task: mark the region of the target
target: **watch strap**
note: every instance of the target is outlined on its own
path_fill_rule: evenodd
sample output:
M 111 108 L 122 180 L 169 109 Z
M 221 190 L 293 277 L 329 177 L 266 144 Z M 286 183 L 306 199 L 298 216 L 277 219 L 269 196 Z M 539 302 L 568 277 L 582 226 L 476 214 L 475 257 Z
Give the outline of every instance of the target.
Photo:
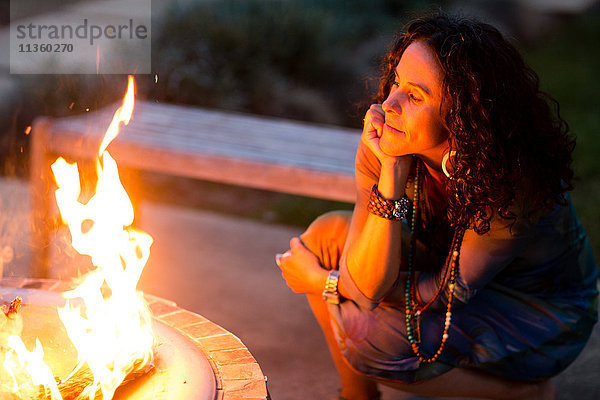
M 322 294 L 324 300 L 330 303 L 335 304 L 339 304 L 339 294 L 338 289 L 339 275 L 339 271 L 335 270 L 330 270 L 326 280 L 325 287 Z

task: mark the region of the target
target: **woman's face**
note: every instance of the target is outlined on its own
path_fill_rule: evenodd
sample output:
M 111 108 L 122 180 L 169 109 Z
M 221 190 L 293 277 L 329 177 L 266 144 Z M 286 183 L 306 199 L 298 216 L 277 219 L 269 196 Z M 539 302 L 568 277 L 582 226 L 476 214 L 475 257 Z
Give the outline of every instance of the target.
M 395 70 L 395 81 L 387 98 L 382 105 L 385 116 L 385 120 L 379 144 L 382 151 L 391 156 L 399 156 L 414 154 L 421 156 L 425 161 L 429 161 L 435 165 L 439 165 L 444 152 L 448 147 L 448 133 L 444 127 L 440 107 L 442 99 L 442 86 L 443 72 L 433 52 L 425 42 L 414 42 L 406 48 Z

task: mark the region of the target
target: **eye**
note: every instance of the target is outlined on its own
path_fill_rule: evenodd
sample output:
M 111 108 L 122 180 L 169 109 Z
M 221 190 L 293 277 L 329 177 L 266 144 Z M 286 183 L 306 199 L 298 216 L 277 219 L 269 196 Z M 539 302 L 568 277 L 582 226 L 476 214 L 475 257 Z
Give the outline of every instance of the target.
M 394 81 L 392 85 L 392 86 L 399 87 L 400 85 L 401 84 L 397 81 Z
M 419 103 L 423 100 L 420 96 L 416 95 L 413 93 L 409 93 L 409 95 L 408 96 L 411 101 L 415 103 Z

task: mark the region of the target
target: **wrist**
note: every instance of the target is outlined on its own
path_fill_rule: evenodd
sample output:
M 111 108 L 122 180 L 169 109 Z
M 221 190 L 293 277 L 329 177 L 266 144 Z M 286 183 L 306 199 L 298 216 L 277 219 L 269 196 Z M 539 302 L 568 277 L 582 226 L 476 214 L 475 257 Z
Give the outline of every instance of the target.
M 321 267 L 319 271 L 315 276 L 314 278 L 313 285 L 314 288 L 313 293 L 316 294 L 321 295 L 326 285 L 327 278 L 329 273 L 329 270 L 324 269 Z
M 367 208 L 370 213 L 385 219 L 396 221 L 401 221 L 406 218 L 410 207 L 410 202 L 405 194 L 400 200 L 392 200 L 384 198 L 379 191 L 377 185 L 373 185 L 369 199 Z
M 382 163 L 378 185 L 379 193 L 386 199 L 393 200 L 397 200 L 403 197 L 405 193 L 405 189 L 408 177 L 410 163 L 408 166 L 403 157 L 397 157 L 395 158 L 391 158 Z
M 339 304 L 340 300 L 339 289 L 338 290 L 339 280 L 340 275 L 338 270 L 329 270 L 326 279 L 325 284 L 323 287 L 322 296 L 325 301 L 329 303 L 335 304 Z

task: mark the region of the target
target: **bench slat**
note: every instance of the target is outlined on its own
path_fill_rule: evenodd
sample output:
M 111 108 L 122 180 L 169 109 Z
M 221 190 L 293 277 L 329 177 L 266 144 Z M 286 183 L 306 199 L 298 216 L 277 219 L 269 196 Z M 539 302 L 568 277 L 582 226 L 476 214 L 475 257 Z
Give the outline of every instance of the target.
M 145 137 L 143 141 L 138 141 L 135 132 L 139 133 L 137 125 L 134 130 L 125 127 L 120 135 L 123 142 L 138 143 L 144 147 L 153 147 L 164 148 L 175 151 L 190 152 L 215 152 L 223 155 L 234 154 L 251 158 L 277 162 L 278 157 L 281 163 L 289 163 L 294 164 L 308 159 L 318 165 L 331 165 L 335 170 L 352 172 L 353 165 L 349 156 L 355 152 L 354 146 L 343 149 L 313 145 L 305 143 L 300 144 L 290 143 L 286 140 L 272 141 L 250 141 L 246 139 L 242 142 L 234 137 L 223 135 L 210 137 L 199 132 L 196 136 L 173 138 L 170 134 Z M 76 131 L 77 127 L 69 126 L 69 131 L 62 127 L 60 135 L 71 135 L 78 138 L 82 136 Z M 99 141 L 100 137 L 94 135 L 95 141 Z M 355 137 L 349 138 L 354 141 Z
M 109 147 L 118 163 L 128 167 L 177 175 L 310 196 L 354 202 L 354 158 L 360 135 L 354 130 L 225 112 L 137 101 L 131 121 Z M 113 106 L 99 111 L 75 117 L 54 120 L 48 125 L 49 152 L 76 158 L 89 158 L 95 156 L 101 139 L 117 106 Z
M 215 125 L 208 120 L 190 121 L 186 118 L 169 118 L 176 122 L 162 126 L 148 124 L 148 115 L 152 115 L 151 110 L 138 105 L 134 113 L 133 122 L 128 126 L 123 128 L 123 132 L 117 140 L 130 141 L 145 145 L 197 151 L 205 148 L 226 155 L 228 151 L 239 149 L 251 151 L 258 160 L 266 154 L 270 156 L 279 153 L 292 157 L 297 156 L 301 159 L 324 159 L 326 164 L 330 161 L 341 166 L 340 171 L 353 169 L 353 162 L 347 162 L 353 159 L 358 138 L 355 131 L 313 126 L 305 126 L 295 123 L 276 121 L 253 125 L 246 122 L 256 120 L 252 117 L 236 115 L 221 117 L 225 122 Z M 103 135 L 105 128 L 110 120 L 110 115 L 105 113 L 91 118 L 58 120 L 53 126 L 54 131 L 73 131 L 80 135 L 84 132 L 87 136 Z M 274 161 L 270 158 L 264 160 Z M 213 112 L 208 115 L 217 114 Z

